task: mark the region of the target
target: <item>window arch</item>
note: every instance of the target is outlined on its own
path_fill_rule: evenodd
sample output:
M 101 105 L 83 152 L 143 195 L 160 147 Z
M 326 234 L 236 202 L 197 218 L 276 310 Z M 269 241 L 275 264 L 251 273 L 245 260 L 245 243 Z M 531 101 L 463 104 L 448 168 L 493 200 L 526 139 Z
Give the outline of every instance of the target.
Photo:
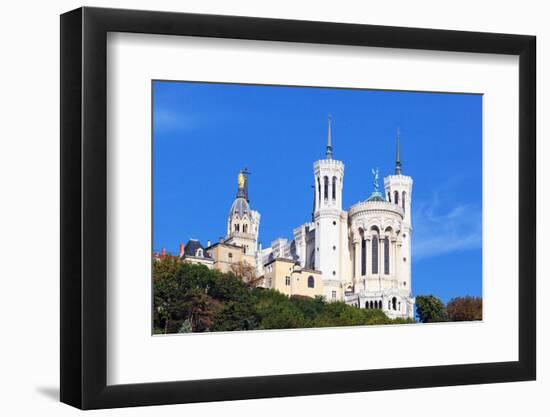
M 314 278 L 313 276 L 309 276 L 308 279 L 308 288 L 314 288 L 315 282 Z
M 324 176 L 324 199 L 327 200 L 328 200 L 328 186 L 329 186 L 328 182 L 329 180 L 327 176 Z
M 247 233 L 248 231 L 248 226 L 247 224 L 243 224 L 243 233 Z
M 317 180 L 318 190 L 318 203 L 320 206 L 321 198 L 321 186 L 320 179 L 318 176 Z
M 332 181 L 332 200 L 336 200 L 336 190 L 337 180 L 336 176 L 333 176 Z
M 394 203 L 398 205 L 399 203 L 399 195 L 398 191 L 395 191 L 394 194 Z
M 239 232 L 240 227 L 238 223 L 237 222 L 234 226 L 235 232 Z
M 367 252 L 366 251 L 367 243 L 366 239 L 362 238 L 361 243 L 361 276 L 367 275 L 366 274 L 366 256 Z
M 196 254 L 194 254 L 198 257 L 203 257 L 203 250 L 200 248 L 196 250 Z
M 393 310 L 397 310 L 397 301 L 396 297 L 393 297 L 392 300 L 392 306 Z
M 389 261 L 390 254 L 390 249 L 389 251 L 390 244 L 389 239 L 387 236 L 383 239 L 384 245 L 384 274 L 389 275 L 390 273 L 390 259 Z
M 370 302 L 370 309 L 372 309 L 376 307 L 372 300 Z
M 372 239 L 372 245 L 371 243 L 372 249 L 372 263 L 371 261 L 372 267 L 372 274 L 378 274 L 378 251 L 379 253 L 378 247 L 379 243 L 378 236 L 379 235 L 375 234 Z

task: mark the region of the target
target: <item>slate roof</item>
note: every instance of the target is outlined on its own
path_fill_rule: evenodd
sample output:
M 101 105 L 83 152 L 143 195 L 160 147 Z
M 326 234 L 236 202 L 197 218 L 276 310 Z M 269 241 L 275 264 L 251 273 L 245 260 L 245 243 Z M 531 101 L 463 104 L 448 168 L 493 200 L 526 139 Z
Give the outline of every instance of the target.
M 194 239 L 190 239 L 187 243 L 184 248 L 184 255 L 187 256 L 192 256 L 197 257 L 196 253 L 198 249 L 203 249 L 203 257 L 208 258 L 210 258 L 209 254 L 205 251 L 200 241 Z

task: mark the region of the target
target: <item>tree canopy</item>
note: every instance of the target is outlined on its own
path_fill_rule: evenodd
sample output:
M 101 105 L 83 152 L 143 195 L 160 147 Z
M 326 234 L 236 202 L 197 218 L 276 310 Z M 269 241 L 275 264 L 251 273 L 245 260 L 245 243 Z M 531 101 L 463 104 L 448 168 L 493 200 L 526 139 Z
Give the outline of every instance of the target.
M 230 274 L 209 269 L 205 266 L 186 263 L 174 258 L 168 257 L 155 263 L 153 267 L 154 299 L 153 324 L 155 333 L 171 333 L 269 329 L 282 329 L 404 323 L 413 323 L 410 319 L 390 319 L 380 310 L 370 310 L 353 307 L 341 302 L 327 302 L 321 297 L 313 298 L 295 295 L 290 297 L 276 291 L 255 287 L 255 283 L 246 276 L 240 278 L 239 273 L 248 274 L 247 268 L 235 268 Z
M 416 307 L 417 315 L 419 319 L 422 323 L 439 322 L 447 321 L 447 315 L 445 305 L 440 299 L 432 295 L 421 295 L 416 297 Z

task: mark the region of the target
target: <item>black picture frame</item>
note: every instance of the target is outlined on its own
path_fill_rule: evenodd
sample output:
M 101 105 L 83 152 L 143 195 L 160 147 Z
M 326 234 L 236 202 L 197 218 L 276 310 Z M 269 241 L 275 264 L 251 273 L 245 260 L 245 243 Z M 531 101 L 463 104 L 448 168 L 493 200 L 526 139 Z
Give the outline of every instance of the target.
M 82 409 L 89 409 L 321 394 L 534 380 L 536 376 L 536 41 L 534 36 L 454 31 L 305 21 L 96 8 L 85 7 L 63 14 L 61 18 L 61 307 L 61 401 Z M 107 180 L 106 42 L 108 32 L 121 32 L 329 44 L 515 55 L 519 57 L 519 290 L 519 361 L 507 362 L 265 376 L 107 386 L 107 304 L 106 250 L 107 244 Z

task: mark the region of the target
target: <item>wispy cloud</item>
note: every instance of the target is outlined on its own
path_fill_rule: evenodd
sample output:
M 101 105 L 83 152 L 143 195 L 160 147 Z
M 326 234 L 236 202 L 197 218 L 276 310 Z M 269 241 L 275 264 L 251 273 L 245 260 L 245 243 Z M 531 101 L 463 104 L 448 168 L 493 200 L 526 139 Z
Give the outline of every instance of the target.
M 154 118 L 153 116 L 155 130 L 160 132 L 188 130 L 193 128 L 196 124 L 196 118 L 188 114 L 175 112 L 176 111 L 159 108 L 154 110 Z
M 413 244 L 412 248 L 415 259 L 421 259 L 457 251 L 477 249 L 481 247 L 482 241 L 482 222 L 481 207 L 477 205 L 456 203 L 452 205 L 448 203 L 456 199 L 457 194 L 450 183 L 444 190 L 436 190 L 428 201 L 416 202 L 413 212 Z

